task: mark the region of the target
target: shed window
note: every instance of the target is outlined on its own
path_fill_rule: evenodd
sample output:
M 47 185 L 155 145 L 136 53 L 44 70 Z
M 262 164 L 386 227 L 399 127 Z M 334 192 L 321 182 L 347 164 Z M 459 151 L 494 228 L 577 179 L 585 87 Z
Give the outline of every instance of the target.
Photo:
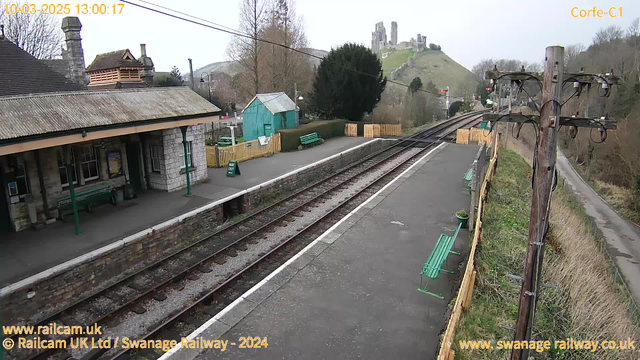
M 64 164 L 64 157 L 61 148 L 57 153 L 59 172 L 60 179 L 62 187 L 68 186 L 69 184 L 66 168 Z M 77 184 L 77 173 L 75 163 L 75 155 L 72 149 L 71 154 L 72 176 L 74 184 Z
M 80 154 L 81 162 L 81 167 L 84 179 L 88 181 L 100 178 L 99 177 L 98 165 L 95 146 L 91 145 L 85 145 L 78 148 Z
M 151 145 L 150 147 L 151 163 L 152 171 L 156 172 L 160 172 L 161 171 L 162 149 L 160 146 L 156 145 Z
M 187 153 L 188 163 L 189 167 L 192 167 L 192 142 L 187 142 Z M 180 149 L 181 169 L 185 169 L 186 168 L 185 164 L 184 145 L 183 143 L 179 144 Z

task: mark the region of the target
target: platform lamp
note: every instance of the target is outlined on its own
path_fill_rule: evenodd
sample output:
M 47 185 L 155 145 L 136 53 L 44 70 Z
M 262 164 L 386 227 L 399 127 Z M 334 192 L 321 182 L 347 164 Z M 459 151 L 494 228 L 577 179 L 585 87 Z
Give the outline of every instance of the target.
M 297 88 L 297 83 L 294 83 L 294 98 L 296 115 L 297 119 L 296 124 L 297 127 L 299 124 L 299 111 L 297 103 L 299 99 L 300 101 L 304 100 L 303 96 L 299 95 Z
M 203 75 L 205 75 L 206 73 L 207 78 L 208 98 L 208 99 L 211 104 L 211 93 L 210 78 L 210 74 L 207 72 L 203 72 L 201 75 L 200 83 L 204 83 Z

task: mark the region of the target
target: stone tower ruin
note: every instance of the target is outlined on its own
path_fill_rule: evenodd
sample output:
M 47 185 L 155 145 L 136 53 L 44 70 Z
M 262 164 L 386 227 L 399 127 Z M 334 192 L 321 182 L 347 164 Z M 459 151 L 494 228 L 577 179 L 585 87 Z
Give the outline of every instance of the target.
M 393 21 L 391 23 L 391 45 L 395 46 L 396 45 L 398 44 L 397 39 L 398 41 L 397 32 L 397 22 Z
M 387 39 L 386 30 L 382 21 L 375 25 L 375 30 L 372 34 L 372 38 L 371 49 L 375 54 L 380 54 L 381 49 L 385 47 L 387 43 Z

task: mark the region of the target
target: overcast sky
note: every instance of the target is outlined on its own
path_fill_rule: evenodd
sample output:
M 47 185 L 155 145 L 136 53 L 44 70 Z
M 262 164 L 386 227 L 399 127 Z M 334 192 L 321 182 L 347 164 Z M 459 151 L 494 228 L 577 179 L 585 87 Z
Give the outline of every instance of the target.
M 307 37 L 311 47 L 327 51 L 346 42 L 362 43 L 369 47 L 375 22 L 383 21 L 390 39 L 391 20 L 398 22 L 398 41 L 406 41 L 420 33 L 427 36 L 427 43 L 433 42 L 442 46 L 442 50 L 455 60 L 469 69 L 480 60 L 486 58 L 515 58 L 532 62 L 542 60 L 546 46 L 579 43 L 589 45 L 594 34 L 600 28 L 615 24 L 626 29 L 632 20 L 640 15 L 640 0 L 595 1 L 587 2 L 580 0 L 482 0 L 385 0 L 297 0 L 297 13 L 304 17 Z M 147 54 L 153 59 L 157 71 L 169 71 L 175 64 L 184 73 L 188 72 L 188 58 L 193 58 L 194 70 L 209 63 L 226 60 L 225 49 L 230 39 L 230 35 L 125 4 L 122 13 L 117 15 L 80 15 L 86 64 L 88 66 L 97 54 L 125 48 L 129 48 L 136 57 L 140 55 L 139 43 L 147 43 Z M 239 0 L 150 0 L 151 2 L 233 28 L 238 26 Z M 622 8 L 622 17 L 616 9 L 617 18 L 573 18 L 571 8 L 590 9 L 594 6 L 607 12 L 611 7 Z M 71 4 L 85 3 L 90 5 L 96 2 L 67 0 Z M 103 4 L 112 5 L 118 1 L 104 0 Z

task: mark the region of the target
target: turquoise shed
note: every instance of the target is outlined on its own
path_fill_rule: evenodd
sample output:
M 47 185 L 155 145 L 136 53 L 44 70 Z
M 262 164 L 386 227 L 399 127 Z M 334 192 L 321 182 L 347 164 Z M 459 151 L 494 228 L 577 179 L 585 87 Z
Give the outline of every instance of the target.
M 254 97 L 243 110 L 243 136 L 245 141 L 257 140 L 259 136 L 268 136 L 282 129 L 290 129 L 298 127 L 298 121 L 296 105 L 284 92 L 259 94 Z

